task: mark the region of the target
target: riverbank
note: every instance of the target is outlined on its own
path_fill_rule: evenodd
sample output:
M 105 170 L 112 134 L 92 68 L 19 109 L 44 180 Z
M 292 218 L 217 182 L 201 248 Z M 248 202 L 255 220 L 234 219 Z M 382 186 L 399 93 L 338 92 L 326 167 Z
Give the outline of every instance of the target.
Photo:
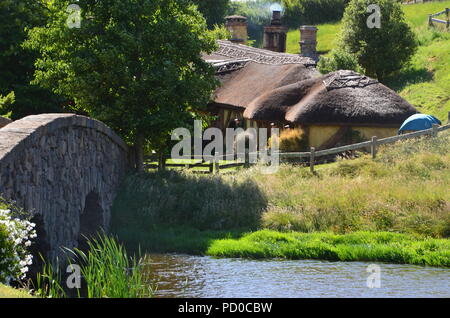
M 262 230 L 245 235 L 239 239 L 226 239 L 214 241 L 207 251 L 207 255 L 218 257 L 245 258 L 259 259 L 264 258 L 303 259 L 314 259 L 334 261 L 359 261 L 436 266 L 441 267 L 450 267 L 450 239 L 432 239 L 396 233 L 382 232 L 358 232 L 342 235 L 338 235 L 331 233 L 300 233 L 296 232 L 284 233 L 267 230 Z
M 375 161 L 366 155 L 359 154 L 359 158 L 348 160 L 339 160 L 335 163 L 320 167 L 314 175 L 310 173 L 308 168 L 297 165 L 282 165 L 277 173 L 269 175 L 261 174 L 257 167 L 225 175 L 196 175 L 178 171 L 154 172 L 131 176 L 127 179 L 114 204 L 112 211 L 112 230 L 127 247 L 136 250 L 140 247 L 145 252 L 169 252 L 234 257 L 261 257 L 306 258 L 342 260 L 365 260 L 441 266 L 449 266 L 443 258 L 450 258 L 448 240 L 450 233 L 450 158 L 448 151 L 450 144 L 450 132 L 444 132 L 434 138 L 428 137 L 406 141 L 381 148 Z M 277 249 L 271 249 L 271 239 L 262 239 L 257 245 L 251 238 L 258 237 L 259 233 L 271 233 L 283 239 Z M 331 235 L 341 235 L 342 246 L 333 245 L 327 241 Z M 394 241 L 379 242 L 377 237 L 389 235 L 383 232 L 391 232 Z M 317 235 L 324 235 L 325 241 L 312 243 L 305 234 L 318 239 Z M 364 234 L 358 243 L 347 243 L 360 232 Z M 371 248 L 366 248 L 366 242 L 371 242 Z M 434 244 L 440 248 L 434 252 Z

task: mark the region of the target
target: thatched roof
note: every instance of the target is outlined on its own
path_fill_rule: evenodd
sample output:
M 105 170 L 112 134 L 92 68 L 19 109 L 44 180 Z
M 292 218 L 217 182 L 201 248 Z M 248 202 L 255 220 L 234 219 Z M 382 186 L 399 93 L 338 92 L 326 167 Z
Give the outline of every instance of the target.
M 221 82 L 221 87 L 216 90 L 214 99 L 215 103 L 244 109 L 254 100 L 264 94 L 277 88 L 314 77 L 318 77 L 319 73 L 314 68 L 315 63 L 312 59 L 298 55 L 274 52 L 270 51 L 232 43 L 228 41 L 218 41 L 219 49 L 212 54 L 203 56 L 203 58 L 215 67 L 217 76 Z
M 411 115 L 417 113 L 416 109 L 392 90 L 375 80 L 352 71 L 341 71 L 333 72 L 323 76 L 315 69 L 315 63 L 312 59 L 298 55 L 274 52 L 225 41 L 218 41 L 219 49 L 211 55 L 206 55 L 202 57 L 216 68 L 216 76 L 221 80 L 221 86 L 216 90 L 213 106 L 230 107 L 243 110 L 245 118 L 249 119 L 274 122 L 278 121 L 299 124 L 353 124 L 385 126 L 398 126 Z
M 329 124 L 398 125 L 411 115 L 417 113 L 416 109 L 392 90 L 377 81 L 352 71 L 336 71 L 323 76 L 280 87 L 264 94 L 252 101 L 246 109 L 243 116 L 249 119 L 273 121 L 284 121 L 299 124 Z

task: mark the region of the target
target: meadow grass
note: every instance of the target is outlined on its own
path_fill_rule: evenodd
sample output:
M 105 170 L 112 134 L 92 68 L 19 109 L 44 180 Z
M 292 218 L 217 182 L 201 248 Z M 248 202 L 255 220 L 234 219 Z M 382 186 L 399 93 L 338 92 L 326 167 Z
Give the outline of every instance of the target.
M 373 160 L 366 155 L 352 160 L 341 160 L 317 171 L 317 175 L 313 175 L 305 168 L 293 168 L 288 165 L 283 165 L 276 174 L 266 176 L 255 174 L 256 182 L 268 199 L 268 206 L 262 217 L 262 227 L 283 231 L 298 231 L 303 232 L 330 231 L 338 233 L 347 233 L 357 231 L 391 231 L 437 237 L 450 237 L 450 156 L 448 152 L 450 145 L 450 133 L 447 132 L 436 138 L 429 137 L 401 142 L 381 148 L 377 159 Z
M 2 284 L 0 284 L 0 298 L 32 298 L 32 297 L 29 292 L 26 291 L 26 290 L 11 288 L 13 287 L 6 286 Z
M 415 237 L 410 235 L 386 232 L 356 232 L 351 234 L 341 235 L 330 233 L 283 233 L 267 230 L 262 230 L 245 235 L 239 239 L 226 239 L 214 241 L 206 253 L 214 257 L 267 258 L 300 259 L 317 259 L 333 261 L 366 261 L 450 267 L 450 241 L 446 239 L 436 239 Z
M 436 116 L 442 121 L 446 121 L 450 105 L 450 32 L 446 32 L 441 28 L 428 28 L 428 14 L 436 13 L 450 6 L 450 1 L 440 1 L 415 4 L 411 5 L 402 5 L 406 20 L 417 35 L 419 46 L 409 65 L 405 67 L 398 73 L 386 79 L 384 83 L 395 91 L 422 112 Z M 341 23 L 331 23 L 318 25 L 318 54 L 326 54 L 336 46 L 336 40 L 339 36 Z M 299 30 L 289 30 L 287 38 L 287 53 L 299 54 L 299 41 L 300 35 Z
M 139 246 L 145 251 L 220 255 L 217 249 L 211 249 L 227 242 L 228 246 L 242 247 L 247 252 L 256 248 L 259 252 L 250 254 L 273 257 L 266 249 L 242 239 L 246 234 L 259 229 L 273 230 L 282 233 L 326 233 L 351 238 L 355 232 L 373 233 L 384 232 L 405 234 L 409 245 L 373 245 L 374 256 L 370 258 L 388 261 L 398 258 L 399 262 L 439 264 L 441 257 L 434 263 L 431 259 L 438 254 L 427 254 L 426 260 L 422 260 L 410 250 L 410 242 L 444 238 L 444 243 L 450 235 L 450 157 L 450 132 L 446 131 L 435 137 L 423 137 L 380 147 L 376 161 L 363 154 L 352 160 L 339 160 L 334 163 L 317 167 L 317 174 L 311 174 L 308 167 L 285 164 L 274 174 L 263 174 L 255 167 L 229 175 L 198 176 L 180 172 L 153 173 L 130 176 L 124 184 L 114 204 L 112 212 L 112 230 L 127 247 L 136 250 Z M 359 243 L 347 249 L 340 245 L 338 256 L 343 259 L 348 252 L 348 260 L 365 258 L 364 249 Z M 445 252 L 447 244 L 439 250 Z M 284 253 L 289 254 L 287 246 Z M 321 249 L 321 243 L 315 247 Z

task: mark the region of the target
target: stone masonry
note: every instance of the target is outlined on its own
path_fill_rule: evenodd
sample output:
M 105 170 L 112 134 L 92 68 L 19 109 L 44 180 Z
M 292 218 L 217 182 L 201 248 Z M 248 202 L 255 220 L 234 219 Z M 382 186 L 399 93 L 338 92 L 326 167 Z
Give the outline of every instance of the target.
M 110 211 L 116 191 L 129 166 L 127 145 L 109 128 L 101 122 L 86 117 L 69 114 L 44 114 L 27 117 L 11 123 L 0 130 L 0 194 L 7 198 L 15 200 L 19 205 L 42 220 L 41 234 L 38 230 L 38 244 L 49 246 L 45 252 L 50 260 L 55 260 L 56 256 L 61 256 L 61 247 L 75 248 L 80 245 L 80 234 L 90 234 L 94 228 L 108 230 L 110 219 Z M 82 224 L 87 224 L 87 229 L 83 232 Z

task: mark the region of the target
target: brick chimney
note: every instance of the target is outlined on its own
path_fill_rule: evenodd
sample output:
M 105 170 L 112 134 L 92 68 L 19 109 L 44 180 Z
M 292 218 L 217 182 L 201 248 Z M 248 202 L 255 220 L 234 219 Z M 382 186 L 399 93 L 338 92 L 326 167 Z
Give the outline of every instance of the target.
M 304 25 L 300 27 L 300 54 L 304 56 L 309 57 L 316 59 L 317 57 L 317 31 L 318 31 L 317 27 Z
M 281 19 L 281 11 L 273 11 L 272 19 L 271 21 L 271 25 L 264 27 L 264 40 L 263 45 L 264 49 L 265 49 L 277 52 L 286 52 L 286 42 L 288 27 L 282 26 Z
M 229 16 L 225 17 L 225 26 L 230 33 L 232 34 L 232 38 L 230 40 L 231 42 L 246 45 L 248 40 L 248 26 L 247 19 L 246 17 L 234 15 L 235 16 Z

